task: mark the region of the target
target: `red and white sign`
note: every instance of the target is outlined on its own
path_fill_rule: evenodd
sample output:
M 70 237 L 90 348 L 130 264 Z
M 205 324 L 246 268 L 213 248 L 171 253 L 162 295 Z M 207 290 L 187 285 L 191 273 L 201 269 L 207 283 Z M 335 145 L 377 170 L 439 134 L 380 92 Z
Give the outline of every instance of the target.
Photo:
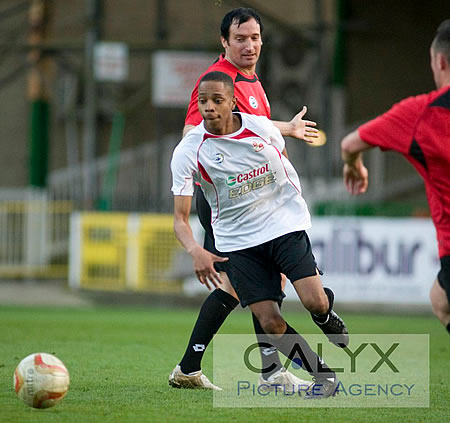
M 128 78 L 129 62 L 129 56 L 128 47 L 125 43 L 117 42 L 100 42 L 95 45 L 94 52 L 94 72 L 96 80 L 101 81 L 121 82 L 126 80 Z

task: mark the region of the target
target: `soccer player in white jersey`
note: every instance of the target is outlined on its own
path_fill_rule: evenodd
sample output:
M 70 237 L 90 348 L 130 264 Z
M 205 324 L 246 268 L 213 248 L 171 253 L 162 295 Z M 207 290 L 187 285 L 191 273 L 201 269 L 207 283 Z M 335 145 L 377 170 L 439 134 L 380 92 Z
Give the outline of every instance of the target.
M 308 208 L 302 196 L 298 175 L 288 159 L 280 153 L 284 148 L 284 139 L 270 120 L 265 117 L 232 112 L 235 102 L 232 78 L 221 72 L 210 72 L 203 77 L 199 85 L 198 104 L 204 121 L 187 134 L 174 151 L 171 166 L 173 176 L 174 212 L 174 230 L 177 237 L 192 258 L 194 270 L 200 282 L 210 289 L 221 284 L 221 276 L 214 269 L 214 262 L 222 263 L 243 307 L 248 305 L 277 349 L 287 356 L 298 346 L 304 355 L 299 363 L 316 379 L 308 398 L 324 398 L 335 394 L 337 383 L 336 375 L 311 349 L 303 337 L 287 324 L 280 312 L 278 302 L 282 297 L 280 273 L 287 274 L 304 306 L 325 323 L 331 320 L 342 326 L 342 321 L 332 310 L 333 296 L 323 288 L 306 230 L 311 226 Z M 217 249 L 221 255 L 215 255 L 202 248 L 194 239 L 188 223 L 195 181 L 199 182 L 212 211 L 212 225 Z M 348 333 L 338 335 L 343 345 L 348 344 Z

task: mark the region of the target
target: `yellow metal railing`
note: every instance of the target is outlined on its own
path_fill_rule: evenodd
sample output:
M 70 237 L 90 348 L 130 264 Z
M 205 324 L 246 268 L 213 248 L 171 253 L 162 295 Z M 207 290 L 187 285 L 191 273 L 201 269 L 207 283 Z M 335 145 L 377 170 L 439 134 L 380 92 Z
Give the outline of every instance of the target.
M 118 290 L 125 289 L 126 285 L 126 260 L 127 238 L 127 214 L 104 213 L 106 214 L 94 213 L 96 214 L 85 214 L 82 223 L 81 264 L 81 287 L 84 288 Z
M 86 289 L 115 290 L 128 290 L 154 292 L 174 293 L 182 291 L 182 280 L 172 276 L 174 263 L 181 248 L 173 233 L 172 223 L 173 219 L 172 215 L 152 214 L 81 213 L 77 213 L 73 218 L 75 222 L 72 226 L 71 263 L 70 285 Z
M 173 216 L 169 215 L 142 215 L 138 237 L 138 247 L 139 255 L 137 284 L 136 288 L 140 290 L 178 292 L 182 289 L 181 281 L 176 279 L 171 279 L 170 272 L 173 267 L 173 261 L 180 246 L 173 232 Z

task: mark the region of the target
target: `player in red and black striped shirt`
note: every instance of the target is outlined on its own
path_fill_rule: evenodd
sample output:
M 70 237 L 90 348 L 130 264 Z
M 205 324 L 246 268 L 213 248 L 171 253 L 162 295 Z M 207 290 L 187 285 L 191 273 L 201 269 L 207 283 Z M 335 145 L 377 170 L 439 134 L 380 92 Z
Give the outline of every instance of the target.
M 384 151 L 391 150 L 401 153 L 413 165 L 424 180 L 431 216 L 436 229 L 441 268 L 431 290 L 430 297 L 434 313 L 450 333 L 450 161 L 450 20 L 446 20 L 439 27 L 430 49 L 431 67 L 437 89 L 430 93 L 408 98 L 396 104 L 388 112 L 361 126 L 342 140 L 342 154 L 344 162 L 344 180 L 348 191 L 352 194 L 360 194 L 366 191 L 368 184 L 368 172 L 362 161 L 362 151 L 378 146 Z

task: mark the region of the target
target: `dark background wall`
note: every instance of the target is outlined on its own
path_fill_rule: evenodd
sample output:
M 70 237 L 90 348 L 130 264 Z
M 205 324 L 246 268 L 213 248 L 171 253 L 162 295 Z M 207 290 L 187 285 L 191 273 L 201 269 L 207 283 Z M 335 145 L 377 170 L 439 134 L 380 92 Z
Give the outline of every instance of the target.
M 437 25 L 450 14 L 449 0 L 433 0 L 426 2 L 417 0 L 399 1 L 376 0 L 372 1 L 348 0 L 349 18 L 346 33 L 346 60 L 347 124 L 351 125 L 371 118 L 405 96 L 418 94 L 433 89 L 433 82 L 429 66 L 428 48 Z M 224 0 L 219 7 L 214 0 L 167 0 L 163 3 L 156 0 L 105 0 L 100 28 L 101 39 L 127 42 L 131 45 L 180 47 L 221 50 L 218 26 L 223 15 L 230 9 L 241 5 L 238 1 Z M 14 73 L 26 60 L 26 50 L 18 47 L 26 43 L 28 27 L 26 10 L 12 19 L 0 21 L 3 52 L 8 51 L 0 59 L 0 81 L 6 76 L 13 75 L 10 81 L 0 86 L 0 187 L 22 187 L 28 184 L 28 129 L 29 109 L 26 90 L 27 74 L 22 71 Z M 50 170 L 67 167 L 67 153 L 60 111 L 60 78 L 66 66 L 70 66 L 79 76 L 82 85 L 83 46 L 86 17 L 86 0 L 53 0 L 49 40 L 70 46 L 66 51 L 59 51 L 52 65 Z M 106 154 L 110 132 L 111 116 L 104 104 L 122 100 L 145 88 L 145 81 L 149 79 L 150 60 L 148 51 L 136 49 L 130 54 L 130 79 L 121 87 L 104 85 L 100 87 L 101 101 L 99 116 L 99 136 L 97 154 Z M 263 16 L 268 36 L 291 26 L 297 29 L 310 28 L 316 23 L 314 18 L 317 4 L 312 0 L 244 1 L 244 6 L 253 5 Z M 130 147 L 156 138 L 155 122 L 158 118 L 171 132 L 182 131 L 184 109 L 168 111 L 162 115 L 157 115 L 152 107 L 149 95 L 143 99 L 136 111 L 127 121 L 123 147 Z M 327 26 L 326 35 L 330 56 L 326 62 L 331 79 L 331 69 L 337 0 L 324 0 L 319 3 Z M 411 172 L 407 164 L 401 161 L 393 166 L 388 166 L 387 173 L 393 168 L 401 172 Z M 16 0 L 0 0 L 0 12 L 16 4 Z M 157 9 L 163 5 L 165 26 Z M 80 86 L 79 102 L 81 118 L 82 91 Z M 265 45 L 263 56 L 270 53 Z M 263 68 L 260 77 L 264 84 Z M 80 135 L 83 128 L 79 120 Z
M 450 16 L 450 2 L 443 0 L 433 0 L 425 2 L 419 0 L 403 1 L 382 0 L 368 1 L 351 0 L 350 5 L 350 16 L 361 23 L 360 29 L 350 32 L 348 38 L 347 51 L 348 117 L 350 122 L 364 120 L 383 111 L 395 102 L 407 96 L 419 94 L 434 89 L 434 85 L 429 65 L 429 46 L 439 23 Z

